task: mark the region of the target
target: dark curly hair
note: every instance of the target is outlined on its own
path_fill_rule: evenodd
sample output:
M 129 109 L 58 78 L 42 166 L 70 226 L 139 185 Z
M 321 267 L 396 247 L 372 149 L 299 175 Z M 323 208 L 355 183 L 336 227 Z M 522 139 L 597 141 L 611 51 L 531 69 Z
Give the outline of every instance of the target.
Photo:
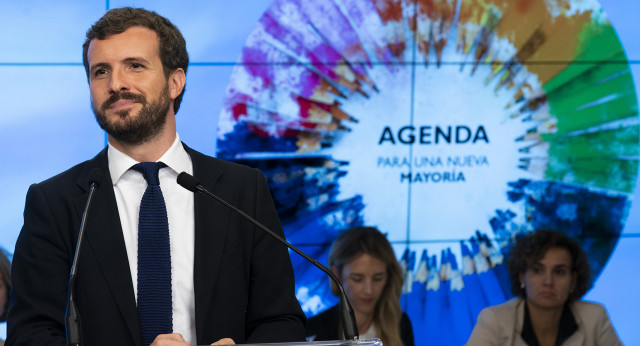
M 591 287 L 591 270 L 586 253 L 578 243 L 569 237 L 562 233 L 550 230 L 538 230 L 525 235 L 518 239 L 511 249 L 507 263 L 508 270 L 511 280 L 511 287 L 512 293 L 516 296 L 525 297 L 526 293 L 520 286 L 519 276 L 526 271 L 529 267 L 542 258 L 550 248 L 563 248 L 569 251 L 572 259 L 572 272 L 577 275 L 576 284 L 575 288 L 568 298 L 569 301 L 574 301 L 581 298 Z
M 4 250 L 0 248 L 0 282 L 4 285 L 6 294 L 4 307 L 3 311 L 0 311 L 0 322 L 4 322 L 7 320 L 7 316 L 9 307 L 10 296 L 11 286 L 11 264 L 9 258 Z
M 124 7 L 109 10 L 86 32 L 86 39 L 83 45 L 83 62 L 88 79 L 89 79 L 90 69 L 88 58 L 88 50 L 90 43 L 93 39 L 103 40 L 113 35 L 119 34 L 134 26 L 145 27 L 155 32 L 159 38 L 159 56 L 163 66 L 163 71 L 166 79 L 174 71 L 179 68 L 182 68 L 186 74 L 189 62 L 185 39 L 175 25 L 174 25 L 167 19 L 154 12 L 139 8 Z M 181 93 L 174 101 L 174 112 L 177 113 L 186 88 L 186 84 Z

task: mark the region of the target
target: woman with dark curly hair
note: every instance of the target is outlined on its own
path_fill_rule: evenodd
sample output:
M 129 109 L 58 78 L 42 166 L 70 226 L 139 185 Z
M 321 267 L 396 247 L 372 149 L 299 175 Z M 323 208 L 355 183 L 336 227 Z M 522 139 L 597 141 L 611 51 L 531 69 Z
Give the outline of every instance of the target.
M 622 345 L 613 327 L 603 306 L 599 304 L 580 300 L 590 287 L 590 279 L 591 271 L 586 254 L 578 243 L 562 233 L 548 230 L 538 230 L 518 239 L 511 250 L 507 264 L 512 284 L 512 292 L 516 297 L 502 304 L 484 309 L 480 314 L 467 345 L 565 345 Z
M 11 283 L 10 267 L 11 267 L 10 261 L 7 255 L 4 250 L 0 248 L 0 322 L 6 322 L 9 306 Z M 4 341 L 0 338 L 0 346 L 4 345 Z
M 403 282 L 402 272 L 392 248 L 385 235 L 372 227 L 356 227 L 343 232 L 333 243 L 329 253 L 329 267 L 340 279 L 354 310 L 358 329 L 361 338 L 380 338 L 385 346 L 414 346 L 414 341 L 411 323 L 407 315 L 401 311 L 400 302 L 401 289 Z M 307 334 L 311 340 L 336 340 L 342 338 L 339 308 L 335 306 L 309 319 L 307 325 Z M 338 288 L 332 283 L 332 293 L 337 296 Z

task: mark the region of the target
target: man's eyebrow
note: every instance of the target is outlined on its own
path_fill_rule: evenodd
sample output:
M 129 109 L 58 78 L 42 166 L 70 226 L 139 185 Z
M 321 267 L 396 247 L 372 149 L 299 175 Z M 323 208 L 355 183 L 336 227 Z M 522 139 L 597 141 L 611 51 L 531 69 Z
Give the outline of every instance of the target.
M 92 73 L 95 69 L 105 67 L 109 67 L 109 64 L 102 62 L 98 63 L 97 63 L 90 66 L 90 70 Z
M 142 57 L 128 57 L 130 58 L 126 58 L 122 61 L 125 63 L 133 63 L 137 62 L 145 64 L 149 64 L 150 62 L 146 59 Z M 93 71 L 98 68 L 109 67 L 111 65 L 105 62 L 100 62 L 90 66 L 90 71 Z
M 146 59 L 142 57 L 130 57 L 123 60 L 123 62 L 127 63 L 140 62 L 145 64 L 149 64 L 150 62 Z

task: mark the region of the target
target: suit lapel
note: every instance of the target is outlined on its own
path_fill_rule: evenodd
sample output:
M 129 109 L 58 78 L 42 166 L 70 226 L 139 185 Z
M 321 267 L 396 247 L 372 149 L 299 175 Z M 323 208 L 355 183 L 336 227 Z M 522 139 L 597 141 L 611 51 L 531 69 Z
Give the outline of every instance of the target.
M 514 309 L 510 311 L 514 312 L 514 315 L 508 316 L 508 319 L 499 321 L 503 324 L 502 328 L 507 331 L 505 335 L 509 336 L 510 340 L 504 340 L 504 344 L 507 344 L 517 346 L 527 346 L 521 336 L 523 328 L 525 308 L 526 300 L 519 298 L 514 298 L 511 303 L 515 305 Z
M 94 196 L 87 220 L 85 235 L 85 244 L 95 256 L 101 271 L 116 303 L 131 333 L 133 339 L 138 344 L 141 339 L 136 305 L 128 260 L 112 182 L 109 172 L 106 152 L 106 148 L 87 164 L 78 178 L 77 183 L 87 190 L 89 174 L 92 168 L 99 167 L 105 174 L 105 178 L 99 188 L 95 191 Z M 88 196 L 87 192 L 76 200 L 76 205 L 80 214 L 82 214 Z
M 581 314 L 577 311 L 576 302 L 569 304 L 569 308 L 572 315 L 578 327 L 576 331 L 562 344 L 570 346 L 575 345 L 586 345 L 585 341 L 586 335 L 589 331 L 585 331 L 586 325 L 584 318 L 595 318 L 592 316 Z
M 211 198 L 200 193 L 194 194 L 195 229 L 194 278 L 196 330 L 197 335 L 202 335 L 202 331 L 211 327 L 206 325 L 207 308 L 211 305 L 212 293 L 216 284 L 217 273 L 220 269 L 230 214 L 230 210 Z M 216 183 L 222 174 L 222 170 L 216 166 L 209 158 L 189 148 L 184 145 L 193 162 L 194 175 L 205 188 L 227 201 L 231 201 L 233 197 L 233 191 Z

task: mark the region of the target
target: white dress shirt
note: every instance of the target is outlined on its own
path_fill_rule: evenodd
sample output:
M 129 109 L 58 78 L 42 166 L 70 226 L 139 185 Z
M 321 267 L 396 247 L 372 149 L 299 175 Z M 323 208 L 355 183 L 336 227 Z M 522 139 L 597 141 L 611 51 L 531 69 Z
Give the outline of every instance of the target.
M 182 334 L 185 340 L 192 343 L 196 341 L 195 326 L 195 299 L 193 278 L 194 258 L 194 198 L 193 193 L 178 185 L 176 181 L 178 174 L 183 171 L 193 175 L 193 164 L 176 133 L 176 138 L 170 149 L 157 161 L 162 162 L 167 166 L 159 170 L 159 179 L 167 210 L 170 236 L 173 325 L 173 332 Z M 138 224 L 140 204 L 144 192 L 147 186 L 146 181 L 141 173 L 130 168 L 138 162 L 109 144 L 108 149 L 108 162 L 124 238 L 135 296 L 137 302 L 137 254 Z

